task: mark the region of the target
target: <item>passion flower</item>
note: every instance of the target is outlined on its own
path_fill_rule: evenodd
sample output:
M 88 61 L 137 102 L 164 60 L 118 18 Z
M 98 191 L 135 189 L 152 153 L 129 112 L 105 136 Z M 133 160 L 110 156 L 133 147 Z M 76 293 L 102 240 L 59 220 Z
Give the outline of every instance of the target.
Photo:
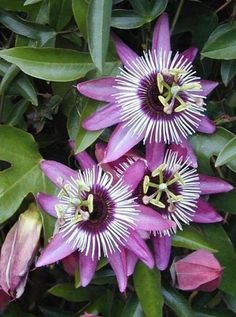
M 140 57 L 134 52 L 116 36 L 113 37 L 118 54 L 124 66 L 117 77 L 107 77 L 80 83 L 76 86 L 80 93 L 93 99 L 107 102 L 108 104 L 101 108 L 85 120 L 83 124 L 84 128 L 92 131 L 118 124 L 108 143 L 106 154 L 103 161 L 108 162 L 115 160 L 121 156 L 142 140 L 148 146 L 152 147 L 158 145 L 161 149 L 164 144 L 179 143 L 188 148 L 187 136 L 197 132 L 212 133 L 216 130 L 214 124 L 204 115 L 205 107 L 205 98 L 217 85 L 217 83 L 203 80 L 196 76 L 192 63 L 197 53 L 197 48 L 191 48 L 181 53 L 172 54 L 170 43 L 170 34 L 167 14 L 163 14 L 158 20 L 154 30 L 152 46 L 151 50 L 146 52 Z

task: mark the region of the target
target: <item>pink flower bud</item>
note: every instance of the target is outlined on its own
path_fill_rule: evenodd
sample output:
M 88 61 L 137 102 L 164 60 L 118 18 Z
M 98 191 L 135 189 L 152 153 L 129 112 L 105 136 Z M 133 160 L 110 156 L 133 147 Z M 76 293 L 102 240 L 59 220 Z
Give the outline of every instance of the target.
M 95 314 L 91 314 L 86 312 L 85 311 L 83 315 L 80 316 L 83 317 L 101 317 Z
M 42 224 L 40 214 L 33 203 L 28 210 L 20 215 L 18 220 L 8 233 L 1 249 L 0 268 L 0 284 L 3 290 L 13 298 L 19 298 L 23 294 L 30 266 L 38 249 L 38 245 Z
M 195 290 L 199 290 L 209 292 L 213 291 L 219 286 L 223 269 L 218 261 L 213 254 L 205 250 L 198 250 L 177 261 L 172 263 L 171 271 L 172 279 L 176 287 L 182 290 L 190 291 Z

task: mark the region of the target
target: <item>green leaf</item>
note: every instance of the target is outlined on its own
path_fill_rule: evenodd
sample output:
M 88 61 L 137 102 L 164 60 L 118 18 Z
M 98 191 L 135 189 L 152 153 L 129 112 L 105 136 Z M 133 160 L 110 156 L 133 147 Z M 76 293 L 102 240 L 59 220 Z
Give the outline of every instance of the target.
M 190 226 L 184 226 L 183 231 L 179 231 L 173 236 L 172 241 L 172 245 L 176 247 L 188 248 L 189 249 L 193 250 L 204 249 L 208 250 L 212 252 L 217 252 L 217 250 L 214 245 L 214 244 L 209 241 L 206 239 L 206 235 L 202 234 L 204 233 L 192 225 Z
M 24 2 L 24 6 L 25 6 L 37 3 L 41 2 L 43 0 L 27 0 Z
M 0 224 L 12 216 L 20 205 L 23 199 L 30 193 L 36 194 L 41 191 L 48 191 L 50 188 L 39 166 L 39 163 L 42 158 L 38 151 L 37 145 L 31 135 L 19 129 L 2 125 L 0 128 L 0 137 L 1 141 L 0 154 L 0 160 L 6 161 L 10 163 L 11 167 L 1 172 L 0 193 Z
M 104 63 L 106 59 L 107 52 L 109 40 L 110 27 L 110 23 L 112 4 L 112 0 L 102 0 L 98 1 L 94 0 L 91 0 L 89 4 L 87 21 L 88 35 L 88 44 L 92 59 L 97 68 L 102 71 Z
M 236 296 L 235 296 L 225 293 L 224 295 L 223 293 L 223 298 L 228 308 L 234 312 L 235 314 L 236 312 Z
M 195 311 L 195 317 L 233 317 L 235 316 L 234 313 L 230 312 L 229 310 L 219 309 L 215 309 L 209 310 L 209 308 L 204 310 L 199 311 Z
M 162 287 L 162 294 L 166 305 L 173 310 L 176 315 L 180 317 L 193 317 L 195 316 L 193 311 L 192 311 L 191 307 L 185 297 L 181 294 L 169 286 L 165 285 L 166 286 Z
M 143 311 L 137 297 L 134 295 L 130 297 L 125 306 L 122 312 L 121 317 L 142 317 L 144 316 Z
M 88 301 L 92 298 L 97 297 L 95 296 L 99 293 L 98 292 L 104 291 L 104 288 L 96 286 L 87 286 L 86 288 L 80 287 L 82 288 L 75 288 L 73 284 L 71 283 L 65 283 L 61 284 L 57 284 L 47 291 L 53 295 L 71 302 L 79 302 Z
M 166 0 L 151 0 L 151 9 L 150 14 L 149 14 L 152 19 L 152 20 L 158 16 L 165 10 L 168 3 L 168 1 Z
M 8 88 L 7 91 L 10 95 L 19 95 L 23 97 L 37 107 L 38 103 L 37 94 L 31 82 L 25 74 L 20 74 L 20 75 L 16 77 Z M 0 76 L 4 76 L 4 74 L 8 72 L 10 65 L 10 64 L 3 60 L 0 60 Z
M 27 109 L 29 105 L 29 101 L 25 100 L 26 99 L 22 99 L 17 102 L 18 103 L 10 104 L 9 105 L 6 103 L 4 104 L 3 115 L 3 122 L 6 124 L 15 126 L 16 125 L 22 120 L 23 116 Z
M 74 17 L 77 25 L 84 38 L 87 39 L 87 23 L 88 7 L 88 2 L 85 0 L 72 0 L 72 8 Z
M 235 137 L 229 141 L 224 147 L 219 154 L 216 161 L 215 165 L 216 167 L 221 166 L 230 162 L 234 160 L 236 160 L 236 137 Z M 236 173 L 236 170 L 235 171 Z
M 11 13 L 1 10 L 0 11 L 0 22 L 5 25 L 9 29 L 17 34 L 22 35 L 31 39 L 38 41 L 39 45 L 42 46 L 52 38 L 56 35 L 55 31 L 48 27 L 43 25 L 30 22 L 26 21 Z
M 236 258 L 236 254 L 232 243 L 227 234 L 221 225 L 217 224 L 213 224 L 209 225 L 201 225 L 207 238 L 215 247 L 219 251 L 215 255 L 218 259 L 224 269 L 222 280 L 219 288 L 225 292 L 232 295 L 236 295 L 236 283 L 231 282 L 236 280 L 236 272 L 235 268 Z
M 214 59 L 221 59 L 225 60 L 236 59 L 236 39 L 235 35 L 236 29 L 236 23 L 229 23 L 221 25 L 210 35 L 210 36 L 208 40 L 205 44 L 202 50 L 201 54 L 206 57 Z
M 229 131 L 225 129 L 220 127 L 216 131 L 213 135 L 196 134 L 191 137 L 191 143 L 194 150 L 196 154 L 198 159 L 199 171 L 208 174 L 212 174 L 212 170 L 210 164 L 210 158 L 214 155 L 218 155 L 221 151 L 224 146 L 234 137 L 234 134 Z M 226 164 L 230 169 L 234 171 L 236 170 L 236 159 Z
M 49 3 L 49 24 L 58 31 L 62 30 L 67 24 L 68 24 L 72 17 L 72 0 L 50 0 Z
M 5 10 L 14 11 L 18 11 L 23 12 L 21 11 L 26 11 L 26 9 L 23 4 L 22 0 L 13 0 L 15 1 L 11 0 L 12 1 L 6 0 L 0 0 L 0 8 L 4 9 Z
M 233 77 L 235 76 L 236 72 L 236 60 L 223 60 L 221 64 L 221 74 L 222 80 L 225 86 L 227 86 Z
M 218 210 L 223 211 L 227 213 L 236 214 L 236 191 L 234 190 L 227 193 L 223 193 L 216 195 L 211 196 L 210 201 L 211 204 Z
M 151 0 L 147 1 L 137 0 L 129 0 L 132 6 L 139 16 L 144 18 L 146 22 L 150 22 L 162 13 L 165 9 L 167 5 L 168 1 L 166 0 Z
M 79 78 L 85 76 L 87 72 L 94 68 L 88 53 L 83 53 L 68 49 L 50 48 L 40 48 L 18 47 L 19 48 L 14 48 L 0 51 L 0 57 L 1 57 L 11 63 L 15 64 L 24 72 L 34 77 L 50 81 L 71 81 Z
M 111 26 L 116 28 L 123 29 L 132 29 L 137 28 L 145 24 L 146 22 L 146 20 L 142 17 L 138 15 L 135 11 L 129 10 L 117 9 L 119 10 L 113 10 L 112 15 L 111 22 Z
M 8 69 L 6 73 L 4 75 L 1 82 L 0 87 L 0 95 L 3 94 L 8 87 L 10 83 L 11 83 L 18 74 L 20 71 L 20 70 L 16 65 L 12 64 Z
M 83 130 L 82 124 L 85 118 L 86 118 L 91 114 L 97 110 L 101 104 L 95 101 L 87 99 L 83 99 L 85 103 L 84 106 L 83 110 L 80 117 L 79 127 L 77 135 L 75 140 L 76 142 L 75 149 L 75 153 L 78 153 L 85 150 L 88 147 L 99 137 L 103 130 L 93 131 L 88 131 L 84 129 Z
M 134 274 L 134 284 L 137 295 L 139 299 L 144 312 L 147 317 L 162 317 L 163 299 L 161 293 L 161 281 L 160 272 L 155 268 L 151 270 L 147 268 L 146 264 L 139 262 L 136 267 Z

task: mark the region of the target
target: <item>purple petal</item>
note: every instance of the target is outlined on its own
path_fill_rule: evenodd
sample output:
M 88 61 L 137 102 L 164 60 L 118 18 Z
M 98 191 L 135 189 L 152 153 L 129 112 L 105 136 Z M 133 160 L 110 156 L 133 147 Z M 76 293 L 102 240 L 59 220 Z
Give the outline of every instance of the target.
M 162 50 L 161 49 L 166 52 L 166 57 L 167 55 L 171 49 L 170 42 L 170 37 L 169 22 L 168 15 L 165 13 L 163 13 L 159 18 L 156 23 L 154 30 L 152 41 L 152 52 L 159 52 Z
M 100 108 L 94 113 L 84 120 L 82 125 L 84 129 L 91 131 L 96 131 L 104 128 L 109 127 L 117 123 L 121 122 L 120 107 L 118 104 L 108 104 Z
M 181 53 L 180 53 L 179 57 L 181 58 L 183 56 L 187 59 L 188 59 L 189 62 L 193 62 L 198 52 L 198 49 L 194 47 L 191 47 L 187 49 Z
M 39 267 L 51 264 L 56 262 L 68 256 L 75 251 L 68 242 L 67 242 L 62 233 L 57 233 L 52 239 L 47 246 L 43 251 L 40 256 L 36 264 L 36 267 Z
M 77 161 L 82 169 L 86 169 L 96 167 L 97 165 L 96 163 L 86 151 L 82 151 L 82 152 L 75 154 L 76 161 Z
M 146 158 L 149 170 L 152 172 L 154 170 L 160 165 L 162 164 L 165 152 L 165 143 L 163 142 L 157 143 L 153 141 L 148 141 L 145 146 L 146 148 Z
M 105 156 L 102 163 L 107 163 L 115 160 L 121 157 L 122 156 L 138 143 L 142 140 L 144 136 L 144 132 L 138 136 L 134 134 L 133 133 L 132 129 L 128 126 L 127 127 L 124 123 L 120 123 L 116 128 L 112 134 L 109 141 L 106 152 Z
M 191 165 L 192 167 L 196 168 L 198 166 L 197 159 L 197 158 L 192 148 L 190 143 L 184 138 L 182 138 L 181 141 L 180 146 L 186 149 L 188 158 L 190 159 Z
M 138 260 L 137 256 L 133 253 L 134 252 L 129 251 L 127 253 L 127 276 L 131 276 L 133 274 L 136 264 Z
M 108 255 L 108 259 L 111 266 L 116 275 L 120 292 L 124 292 L 127 286 L 127 272 L 126 257 L 125 252 L 123 248 L 121 248 L 121 252 L 117 251 Z
M 209 94 L 217 87 L 219 83 L 217 82 L 206 80 L 200 80 L 200 83 L 202 87 L 201 95 L 203 96 L 207 96 Z
M 200 122 L 198 127 L 197 127 L 196 131 L 204 133 L 211 134 L 215 132 L 216 128 L 216 127 L 213 121 L 209 119 L 205 116 L 203 116 Z
M 153 268 L 154 264 L 154 261 L 151 253 L 146 244 L 140 236 L 134 231 L 133 231 L 126 242 L 126 248 L 133 252 L 136 256 L 144 262 L 149 268 Z
M 79 253 L 80 252 L 76 251 L 75 252 L 71 254 L 65 258 L 62 259 L 63 268 L 68 274 L 73 276 L 78 268 L 79 266 Z
M 176 226 L 175 222 L 168 220 L 164 219 L 159 213 L 153 210 L 153 209 L 143 205 L 141 205 L 138 207 L 140 211 L 137 217 L 137 228 L 138 230 L 157 231 L 161 231 L 176 227 Z
M 77 87 L 78 91 L 85 96 L 99 101 L 114 102 L 115 100 L 115 96 L 113 96 L 117 93 L 117 89 L 113 86 L 117 85 L 115 78 L 116 77 L 105 77 L 103 78 L 102 78 L 86 81 L 78 84 Z
M 197 205 L 197 210 L 196 210 L 192 219 L 193 222 L 200 223 L 213 223 L 222 221 L 223 219 L 210 204 L 206 201 L 202 199 L 199 199 Z
M 135 61 L 139 56 L 130 48 L 117 36 L 113 33 L 112 36 L 112 38 L 116 48 L 116 51 L 123 65 L 127 67 L 128 67 L 130 63 L 132 66 L 133 61 Z
M 233 188 L 233 186 L 228 183 L 227 182 L 215 177 L 203 175 L 199 175 L 200 185 L 201 194 L 205 195 L 208 194 L 212 194 L 226 192 L 231 191 Z
M 79 263 L 80 271 L 80 281 L 82 286 L 85 287 L 88 285 L 93 277 L 96 270 L 97 262 L 97 256 L 94 257 L 94 260 L 90 255 L 86 256 L 84 253 L 80 253 Z
M 155 260 L 157 268 L 162 271 L 166 269 L 169 263 L 170 256 L 171 252 L 171 237 L 167 236 L 161 236 L 163 237 L 157 236 L 156 236 L 152 238 L 155 256 Z
M 78 177 L 78 173 L 70 168 L 58 162 L 49 160 L 43 160 L 40 162 L 40 166 L 46 176 L 57 186 L 61 188 L 63 187 L 66 182 L 71 181 L 71 177 L 76 178 Z
M 59 199 L 55 196 L 50 195 L 42 193 L 38 193 L 37 196 L 37 200 L 41 208 L 45 211 L 50 215 L 53 217 L 57 217 L 57 214 L 55 209 L 55 205 L 59 203 Z
M 130 166 L 127 169 L 123 174 L 123 176 L 122 178 L 125 184 L 129 186 L 129 190 L 134 191 L 143 179 L 146 168 L 146 165 L 143 160 L 139 160 L 135 162 Z

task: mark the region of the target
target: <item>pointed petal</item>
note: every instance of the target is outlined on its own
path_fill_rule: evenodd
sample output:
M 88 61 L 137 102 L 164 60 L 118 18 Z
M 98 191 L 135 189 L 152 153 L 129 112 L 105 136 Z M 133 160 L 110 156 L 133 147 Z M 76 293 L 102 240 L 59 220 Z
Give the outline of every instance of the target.
M 144 161 L 142 160 L 138 160 L 135 162 L 130 166 L 127 169 L 123 174 L 123 176 L 122 178 L 124 183 L 129 186 L 129 190 L 132 191 L 134 191 L 143 179 L 146 168 L 146 165 Z
M 137 217 L 137 228 L 138 230 L 157 231 L 161 231 L 176 227 L 176 226 L 175 222 L 168 220 L 164 219 L 159 213 L 153 210 L 153 209 L 143 205 L 141 205 L 138 207 L 140 211 Z
M 94 257 L 94 260 L 90 255 L 86 256 L 85 253 L 80 253 L 79 261 L 80 273 L 80 281 L 82 286 L 85 287 L 89 284 L 93 277 L 96 270 L 97 262 L 97 256 Z
M 145 146 L 146 150 L 146 158 L 148 166 L 148 168 L 151 172 L 157 168 L 158 166 L 162 164 L 165 152 L 165 143 L 163 142 L 157 143 L 151 140 L 147 141 Z
M 134 231 L 133 231 L 126 242 L 126 248 L 133 252 L 136 256 L 144 262 L 149 268 L 153 268 L 154 264 L 154 261 L 151 253 L 146 244 L 140 236 Z
M 115 100 L 115 96 L 113 96 L 117 93 L 117 89 L 113 86 L 117 85 L 115 78 L 116 77 L 103 77 L 105 78 L 101 78 L 87 81 L 79 83 L 77 86 L 78 91 L 85 96 L 99 101 L 114 102 Z
M 64 269 L 68 274 L 73 276 L 75 273 L 75 272 L 79 266 L 79 253 L 80 252 L 76 251 L 75 252 L 64 258 L 62 260 L 63 267 Z
M 196 210 L 192 219 L 193 222 L 200 223 L 213 223 L 222 221 L 223 219 L 210 204 L 206 201 L 202 199 L 199 199 L 197 205 L 197 210 Z
M 217 82 L 206 80 L 200 80 L 200 83 L 202 87 L 201 95 L 203 96 L 207 96 L 209 94 L 217 87 L 219 83 Z
M 198 166 L 197 159 L 197 158 L 192 148 L 190 143 L 184 138 L 182 138 L 181 141 L 180 146 L 186 149 L 187 153 L 188 158 L 189 157 L 191 164 L 192 167 L 196 168 Z
M 194 47 L 191 47 L 187 49 L 181 53 L 180 53 L 179 57 L 181 58 L 183 56 L 187 59 L 188 59 L 189 62 L 193 62 L 198 52 L 198 49 Z
M 41 208 L 45 211 L 50 215 L 53 217 L 57 217 L 57 214 L 55 209 L 55 205 L 59 203 L 59 199 L 55 196 L 50 195 L 42 193 L 38 193 L 37 196 L 37 200 Z
M 133 132 L 128 125 L 127 127 L 124 123 L 122 123 L 118 125 L 114 131 L 111 136 L 107 147 L 106 154 L 103 160 L 103 163 L 105 163 L 113 161 L 119 158 L 127 152 L 144 138 L 144 133 L 138 136 L 134 134 L 133 133 Z
M 201 194 L 205 195 L 208 194 L 212 194 L 226 192 L 231 191 L 233 188 L 233 186 L 226 182 L 216 177 L 209 176 L 203 175 L 199 175 L 200 185 Z
M 133 61 L 135 61 L 138 56 L 134 51 L 130 48 L 117 36 L 113 33 L 112 36 L 112 38 L 116 48 L 116 51 L 123 65 L 127 67 L 128 67 L 130 63 L 132 66 Z
M 133 274 L 136 264 L 138 260 L 137 256 L 133 253 L 134 252 L 129 251 L 127 253 L 127 276 L 131 276 Z
M 166 52 L 167 55 L 170 50 L 171 50 L 170 41 L 170 37 L 169 22 L 168 15 L 165 13 L 163 13 L 159 18 L 156 23 L 154 30 L 152 42 L 152 52 L 159 52 L 162 50 L 161 49 Z
M 171 237 L 167 236 L 163 236 L 161 237 L 158 235 L 152 238 L 152 240 L 154 249 L 156 266 L 159 270 L 163 271 L 164 270 L 168 267 L 171 251 Z
M 196 131 L 204 133 L 211 134 L 215 132 L 216 128 L 216 127 L 213 121 L 209 119 L 205 116 L 203 116 L 200 122 L 198 127 L 197 127 Z
M 108 255 L 108 259 L 111 266 L 116 275 L 120 292 L 124 292 L 127 286 L 127 270 L 126 257 L 125 252 L 123 248 L 121 248 L 121 252 L 117 251 Z
M 66 166 L 65 165 L 55 161 L 47 160 L 43 160 L 40 162 L 40 166 L 44 173 L 55 185 L 59 187 L 63 187 L 65 183 L 71 180 L 71 177 L 76 178 L 77 178 L 77 172 Z
M 40 256 L 36 264 L 36 267 L 39 267 L 51 264 L 56 262 L 66 257 L 75 251 L 68 242 L 67 242 L 62 233 L 57 233 L 52 239 L 47 246 L 43 251 Z
M 86 169 L 96 167 L 97 165 L 96 163 L 86 151 L 82 151 L 82 152 L 75 154 L 76 161 L 77 161 L 82 169 Z
M 118 104 L 108 104 L 100 108 L 94 113 L 84 120 L 82 125 L 84 129 L 91 131 L 96 131 L 104 128 L 109 127 L 117 123 L 121 122 L 120 107 Z

